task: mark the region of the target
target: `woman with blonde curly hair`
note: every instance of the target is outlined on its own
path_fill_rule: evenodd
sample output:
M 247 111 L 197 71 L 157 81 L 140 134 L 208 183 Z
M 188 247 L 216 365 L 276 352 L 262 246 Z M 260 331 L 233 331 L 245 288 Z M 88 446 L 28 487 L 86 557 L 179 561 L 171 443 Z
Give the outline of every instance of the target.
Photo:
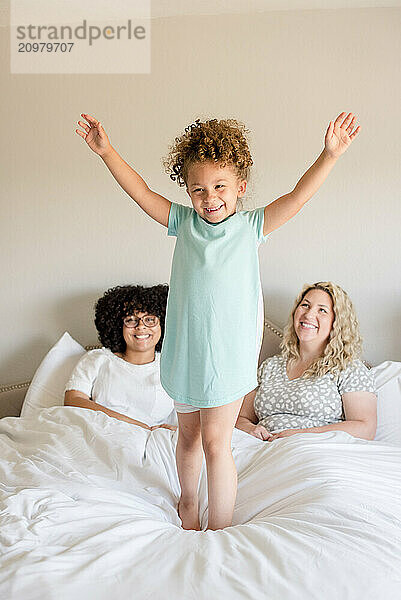
M 176 458 L 181 491 L 177 508 L 183 528 L 199 530 L 198 485 L 204 452 L 206 461 L 208 488 L 208 529 L 221 529 L 231 525 L 237 489 L 237 473 L 231 450 L 232 435 L 243 398 L 257 383 L 257 366 L 260 320 L 261 290 L 258 259 L 258 248 L 268 235 L 296 215 L 322 184 L 340 156 L 346 151 L 360 130 L 353 113 L 342 113 L 327 127 L 324 150 L 291 191 L 264 206 L 248 211 L 239 210 L 241 198 L 245 196 L 252 159 L 248 144 L 245 125 L 234 119 L 210 119 L 203 122 L 199 119 L 187 127 L 182 135 L 175 138 L 165 162 L 166 170 L 179 186 L 185 187 L 193 206 L 178 204 L 151 190 L 140 176 L 115 151 L 99 121 L 87 114 L 81 114 L 85 121 L 78 122 L 84 131 L 76 130 L 92 150 L 99 155 L 121 186 L 150 217 L 167 228 L 168 235 L 176 237 L 167 307 L 166 328 L 161 355 L 161 384 L 174 402 L 179 422 Z
M 376 431 L 376 397 L 373 377 L 361 360 L 362 344 L 357 317 L 350 299 L 342 288 L 331 282 L 319 282 L 312 285 L 305 285 L 296 300 L 285 330 L 281 346 L 282 353 L 267 359 L 260 365 L 258 372 L 259 386 L 245 397 L 236 426 L 262 440 L 272 441 L 277 438 L 287 437 L 297 433 L 335 431 L 342 430 L 358 438 L 373 439 Z

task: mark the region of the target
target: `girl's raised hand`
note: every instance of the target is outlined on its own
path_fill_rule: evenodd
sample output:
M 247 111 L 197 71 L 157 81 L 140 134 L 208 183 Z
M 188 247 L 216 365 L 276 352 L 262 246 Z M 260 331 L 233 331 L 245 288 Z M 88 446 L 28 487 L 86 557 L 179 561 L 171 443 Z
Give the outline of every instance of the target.
M 343 154 L 346 151 L 361 129 L 359 125 L 355 128 L 356 122 L 356 117 L 352 112 L 347 114 L 343 112 L 336 118 L 335 122 L 331 121 L 327 130 L 325 138 L 325 151 L 332 157 L 337 158 Z
M 101 156 L 105 154 L 111 149 L 111 145 L 107 136 L 100 122 L 93 117 L 87 114 L 80 114 L 85 119 L 86 123 L 83 121 L 78 121 L 78 123 L 86 133 L 76 128 L 76 133 L 84 139 L 93 152 Z

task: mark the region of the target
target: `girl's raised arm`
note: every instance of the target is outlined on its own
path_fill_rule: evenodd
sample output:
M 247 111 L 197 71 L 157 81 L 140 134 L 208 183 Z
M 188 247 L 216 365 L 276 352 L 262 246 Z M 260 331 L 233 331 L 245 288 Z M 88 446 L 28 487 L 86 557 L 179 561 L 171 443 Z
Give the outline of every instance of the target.
M 148 215 L 161 224 L 167 227 L 169 214 L 171 203 L 168 199 L 152 191 L 147 185 L 140 175 L 127 164 L 111 145 L 102 125 L 93 117 L 87 114 L 80 114 L 87 121 L 77 121 L 84 132 L 76 128 L 76 133 L 82 137 L 90 148 L 94 152 L 100 156 L 116 180 L 120 185 L 128 194 Z

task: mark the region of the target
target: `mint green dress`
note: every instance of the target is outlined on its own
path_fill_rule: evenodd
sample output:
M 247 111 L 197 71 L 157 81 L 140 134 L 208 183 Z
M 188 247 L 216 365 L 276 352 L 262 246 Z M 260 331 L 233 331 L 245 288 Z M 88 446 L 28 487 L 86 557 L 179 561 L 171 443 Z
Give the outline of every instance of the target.
M 257 387 L 257 366 L 259 349 L 258 308 L 261 298 L 261 289 L 258 256 L 258 246 L 268 238 L 263 235 L 264 207 L 255 210 L 237 212 L 220 223 L 212 224 L 201 218 L 193 208 L 172 203 L 168 223 L 168 236 L 177 236 L 172 265 L 164 335 L 161 354 L 161 384 L 170 397 L 176 401 L 200 408 L 216 407 L 235 401 Z

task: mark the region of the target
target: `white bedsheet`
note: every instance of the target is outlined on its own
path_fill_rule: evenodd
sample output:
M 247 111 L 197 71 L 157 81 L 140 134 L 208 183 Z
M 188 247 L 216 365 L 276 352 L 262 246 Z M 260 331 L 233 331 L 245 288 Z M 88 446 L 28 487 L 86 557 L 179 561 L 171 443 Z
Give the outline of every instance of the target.
M 401 597 L 401 448 L 358 440 L 345 433 L 301 434 L 266 443 L 235 429 L 233 437 L 233 451 L 239 479 L 233 526 L 222 531 L 182 531 L 176 510 L 179 488 L 175 464 L 176 432 L 159 429 L 151 432 L 111 418 L 102 413 L 73 407 L 56 407 L 43 410 L 37 419 L 7 418 L 0 420 L 0 598 L 10 600 L 102 600 L 153 599 L 212 600 L 217 599 L 322 600 L 387 600 Z M 207 523 L 206 478 L 204 465 L 200 485 L 202 527 Z

